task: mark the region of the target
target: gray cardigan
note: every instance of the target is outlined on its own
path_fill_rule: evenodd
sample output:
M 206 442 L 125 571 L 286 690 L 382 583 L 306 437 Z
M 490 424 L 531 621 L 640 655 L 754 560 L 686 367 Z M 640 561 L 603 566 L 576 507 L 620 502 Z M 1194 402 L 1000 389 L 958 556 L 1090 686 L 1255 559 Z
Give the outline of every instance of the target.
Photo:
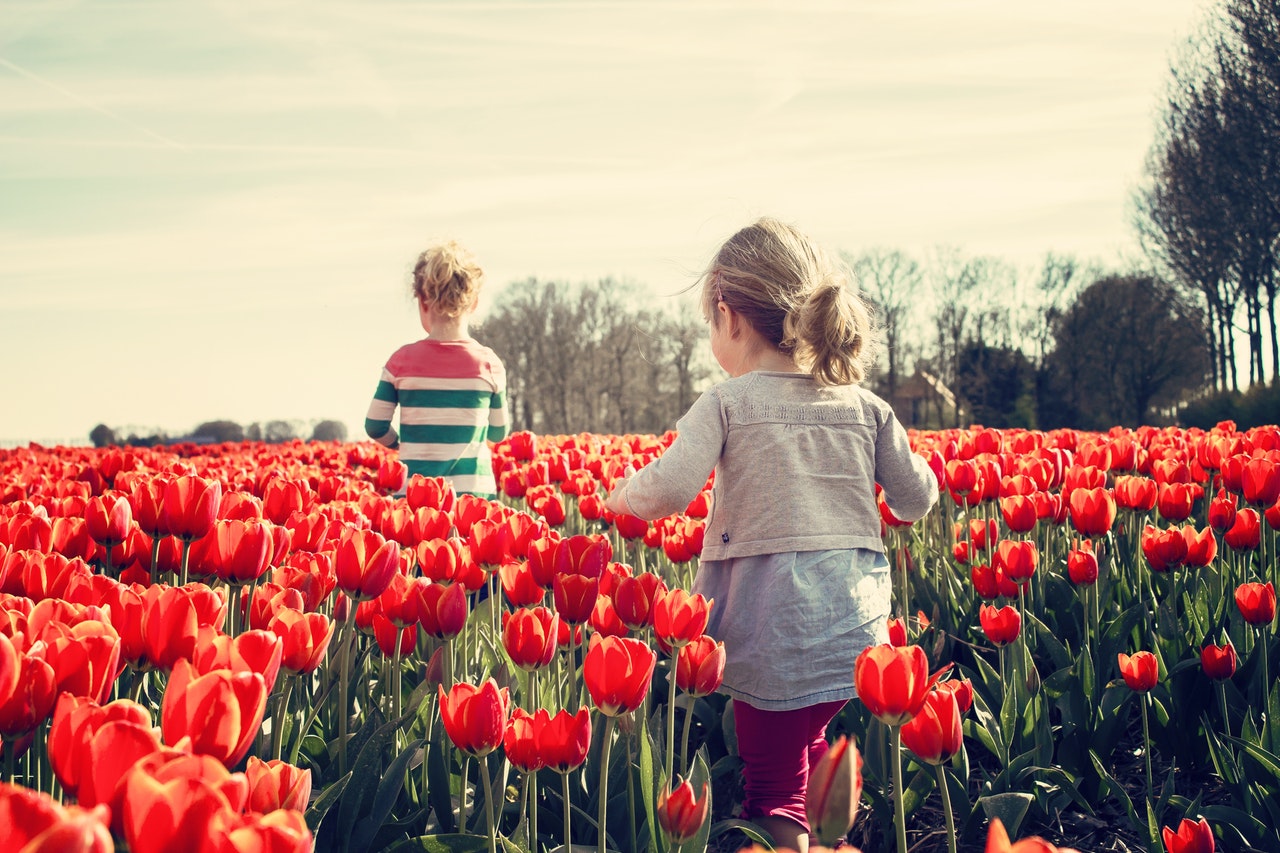
M 717 384 L 703 394 L 677 424 L 678 436 L 663 454 L 628 480 L 621 498 L 634 514 L 650 520 L 683 511 L 716 471 L 702 559 L 713 560 L 772 553 L 858 548 L 884 551 L 874 485 L 881 484 L 886 502 L 897 518 L 911 522 L 923 516 L 938 499 L 938 482 L 924 458 L 912 453 L 906 432 L 884 400 L 859 386 L 821 387 L 806 374 L 756 371 Z

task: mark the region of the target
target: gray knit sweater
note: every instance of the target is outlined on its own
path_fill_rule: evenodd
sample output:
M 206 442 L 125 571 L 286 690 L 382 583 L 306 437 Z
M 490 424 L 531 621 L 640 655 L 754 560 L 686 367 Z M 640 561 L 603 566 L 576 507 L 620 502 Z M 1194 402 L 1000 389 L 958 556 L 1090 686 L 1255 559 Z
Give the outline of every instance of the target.
M 702 556 L 703 561 L 772 553 L 858 548 L 884 551 L 874 485 L 881 484 L 888 507 L 903 521 L 918 520 L 938 498 L 938 484 L 925 459 L 911 452 L 906 432 L 884 400 L 859 386 L 821 387 L 806 374 L 756 371 L 717 384 L 703 394 L 677 424 L 678 436 L 664 454 L 629 479 L 622 498 L 636 516 L 653 520 L 683 510 L 715 471 L 711 515 L 708 520 Z

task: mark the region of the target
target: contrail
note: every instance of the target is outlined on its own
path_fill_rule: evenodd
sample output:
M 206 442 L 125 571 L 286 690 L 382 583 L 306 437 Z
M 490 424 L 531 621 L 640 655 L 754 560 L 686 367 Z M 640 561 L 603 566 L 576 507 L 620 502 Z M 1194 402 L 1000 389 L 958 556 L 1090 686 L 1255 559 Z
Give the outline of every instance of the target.
M 34 82 L 50 89 L 80 105 L 110 118 L 150 137 L 166 146 L 186 151 L 185 145 L 138 124 L 106 108 L 91 102 L 71 91 L 26 69 L 0 56 L 0 66 L 8 69 Z

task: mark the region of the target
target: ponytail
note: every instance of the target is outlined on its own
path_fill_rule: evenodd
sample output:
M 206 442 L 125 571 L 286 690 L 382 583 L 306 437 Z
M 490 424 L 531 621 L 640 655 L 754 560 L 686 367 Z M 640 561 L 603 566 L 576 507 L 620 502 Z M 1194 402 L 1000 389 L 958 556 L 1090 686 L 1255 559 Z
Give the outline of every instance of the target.
M 787 319 L 788 337 L 795 340 L 795 357 L 798 364 L 806 366 L 815 382 L 824 386 L 857 384 L 863 380 L 873 356 L 874 331 L 868 306 L 847 284 L 843 276 L 832 272 L 809 292 L 806 299 Z

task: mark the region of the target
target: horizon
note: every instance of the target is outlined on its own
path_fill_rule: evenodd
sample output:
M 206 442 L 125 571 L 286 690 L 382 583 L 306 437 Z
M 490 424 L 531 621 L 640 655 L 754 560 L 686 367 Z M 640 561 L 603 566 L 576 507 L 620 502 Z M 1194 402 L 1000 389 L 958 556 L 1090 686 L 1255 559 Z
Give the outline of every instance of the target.
M 283 3 L 266 8 L 208 0 L 172 8 L 132 2 L 14 3 L 0 45 L 0 156 L 6 188 L 0 203 L 0 286 L 3 292 L 0 446 L 87 437 L 96 424 L 187 432 L 205 421 L 340 420 L 356 442 L 381 366 L 395 347 L 422 336 L 408 293 L 408 269 L 427 241 L 452 235 L 475 251 L 487 274 L 487 304 L 509 283 L 533 276 L 578 284 L 613 276 L 660 300 L 690 284 L 721 240 L 760 214 L 790 220 L 832 249 L 852 253 L 883 245 L 919 256 L 941 244 L 1028 268 L 1052 251 L 1116 267 L 1139 257 L 1129 200 L 1142 174 L 1170 64 L 1212 7 L 1198 0 L 1030 8 L 1009 2 L 727 3 Z

